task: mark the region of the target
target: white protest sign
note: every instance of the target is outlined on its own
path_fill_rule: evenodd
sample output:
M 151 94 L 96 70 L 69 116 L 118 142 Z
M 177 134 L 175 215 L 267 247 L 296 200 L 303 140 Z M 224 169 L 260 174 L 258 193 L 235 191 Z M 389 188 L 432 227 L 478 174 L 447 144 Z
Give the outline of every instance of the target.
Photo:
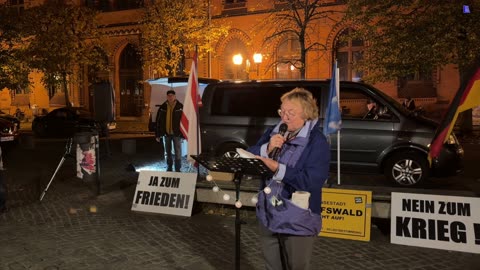
M 480 206 L 480 198 L 452 196 L 400 193 L 393 192 L 391 198 L 391 243 L 440 249 L 460 251 L 474 253 L 480 253 Z
M 156 213 L 186 216 L 191 216 L 197 177 L 197 173 L 182 173 L 172 172 L 150 171 L 141 171 L 137 183 L 137 187 L 134 196 L 131 210 L 135 211 Z

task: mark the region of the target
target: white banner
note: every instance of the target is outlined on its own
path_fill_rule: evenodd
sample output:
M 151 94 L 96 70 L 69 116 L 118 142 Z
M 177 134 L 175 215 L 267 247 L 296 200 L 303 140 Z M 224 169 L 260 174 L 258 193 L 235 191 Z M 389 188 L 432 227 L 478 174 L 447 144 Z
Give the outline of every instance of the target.
M 165 172 L 159 171 L 140 171 L 136 189 L 133 200 L 131 210 L 135 211 L 156 213 L 186 216 L 191 216 L 196 185 L 197 173 L 191 173 Z
M 470 197 L 402 193 L 397 193 L 393 192 L 391 199 L 391 243 L 440 249 L 459 251 L 474 253 L 480 253 L 480 198 Z

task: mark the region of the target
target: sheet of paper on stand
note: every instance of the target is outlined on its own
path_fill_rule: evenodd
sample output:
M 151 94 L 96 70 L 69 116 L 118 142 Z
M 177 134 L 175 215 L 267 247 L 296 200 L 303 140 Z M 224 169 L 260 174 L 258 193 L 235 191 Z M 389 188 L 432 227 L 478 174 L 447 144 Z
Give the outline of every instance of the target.
M 245 158 L 255 158 L 255 155 L 241 148 L 236 148 L 236 152 L 238 153 L 240 157 Z

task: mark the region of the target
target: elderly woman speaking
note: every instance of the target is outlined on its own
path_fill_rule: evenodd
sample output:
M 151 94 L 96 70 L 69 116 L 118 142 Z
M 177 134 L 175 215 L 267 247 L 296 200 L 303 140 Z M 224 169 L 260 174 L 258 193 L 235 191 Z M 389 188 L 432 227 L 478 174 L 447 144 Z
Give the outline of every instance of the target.
M 256 144 L 248 149 L 266 164 L 272 172 L 272 178 L 262 182 L 257 205 L 257 217 L 259 222 L 261 242 L 266 265 L 266 269 L 309 269 L 314 240 L 320 232 L 321 226 L 321 202 L 322 186 L 328 177 L 330 157 L 330 150 L 329 145 L 319 126 L 318 115 L 318 108 L 315 100 L 310 92 L 302 88 L 296 88 L 281 97 L 281 108 L 277 111 L 282 119 L 275 127 L 269 128 Z

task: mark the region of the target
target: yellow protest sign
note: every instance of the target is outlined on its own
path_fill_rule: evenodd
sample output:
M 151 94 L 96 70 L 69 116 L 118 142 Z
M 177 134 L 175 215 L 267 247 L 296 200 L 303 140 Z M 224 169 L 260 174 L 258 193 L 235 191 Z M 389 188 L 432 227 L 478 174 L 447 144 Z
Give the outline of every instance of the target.
M 322 229 L 319 235 L 322 236 L 365 241 L 370 241 L 372 191 L 348 190 L 327 188 L 323 188 L 322 195 L 321 216 L 322 214 Z

